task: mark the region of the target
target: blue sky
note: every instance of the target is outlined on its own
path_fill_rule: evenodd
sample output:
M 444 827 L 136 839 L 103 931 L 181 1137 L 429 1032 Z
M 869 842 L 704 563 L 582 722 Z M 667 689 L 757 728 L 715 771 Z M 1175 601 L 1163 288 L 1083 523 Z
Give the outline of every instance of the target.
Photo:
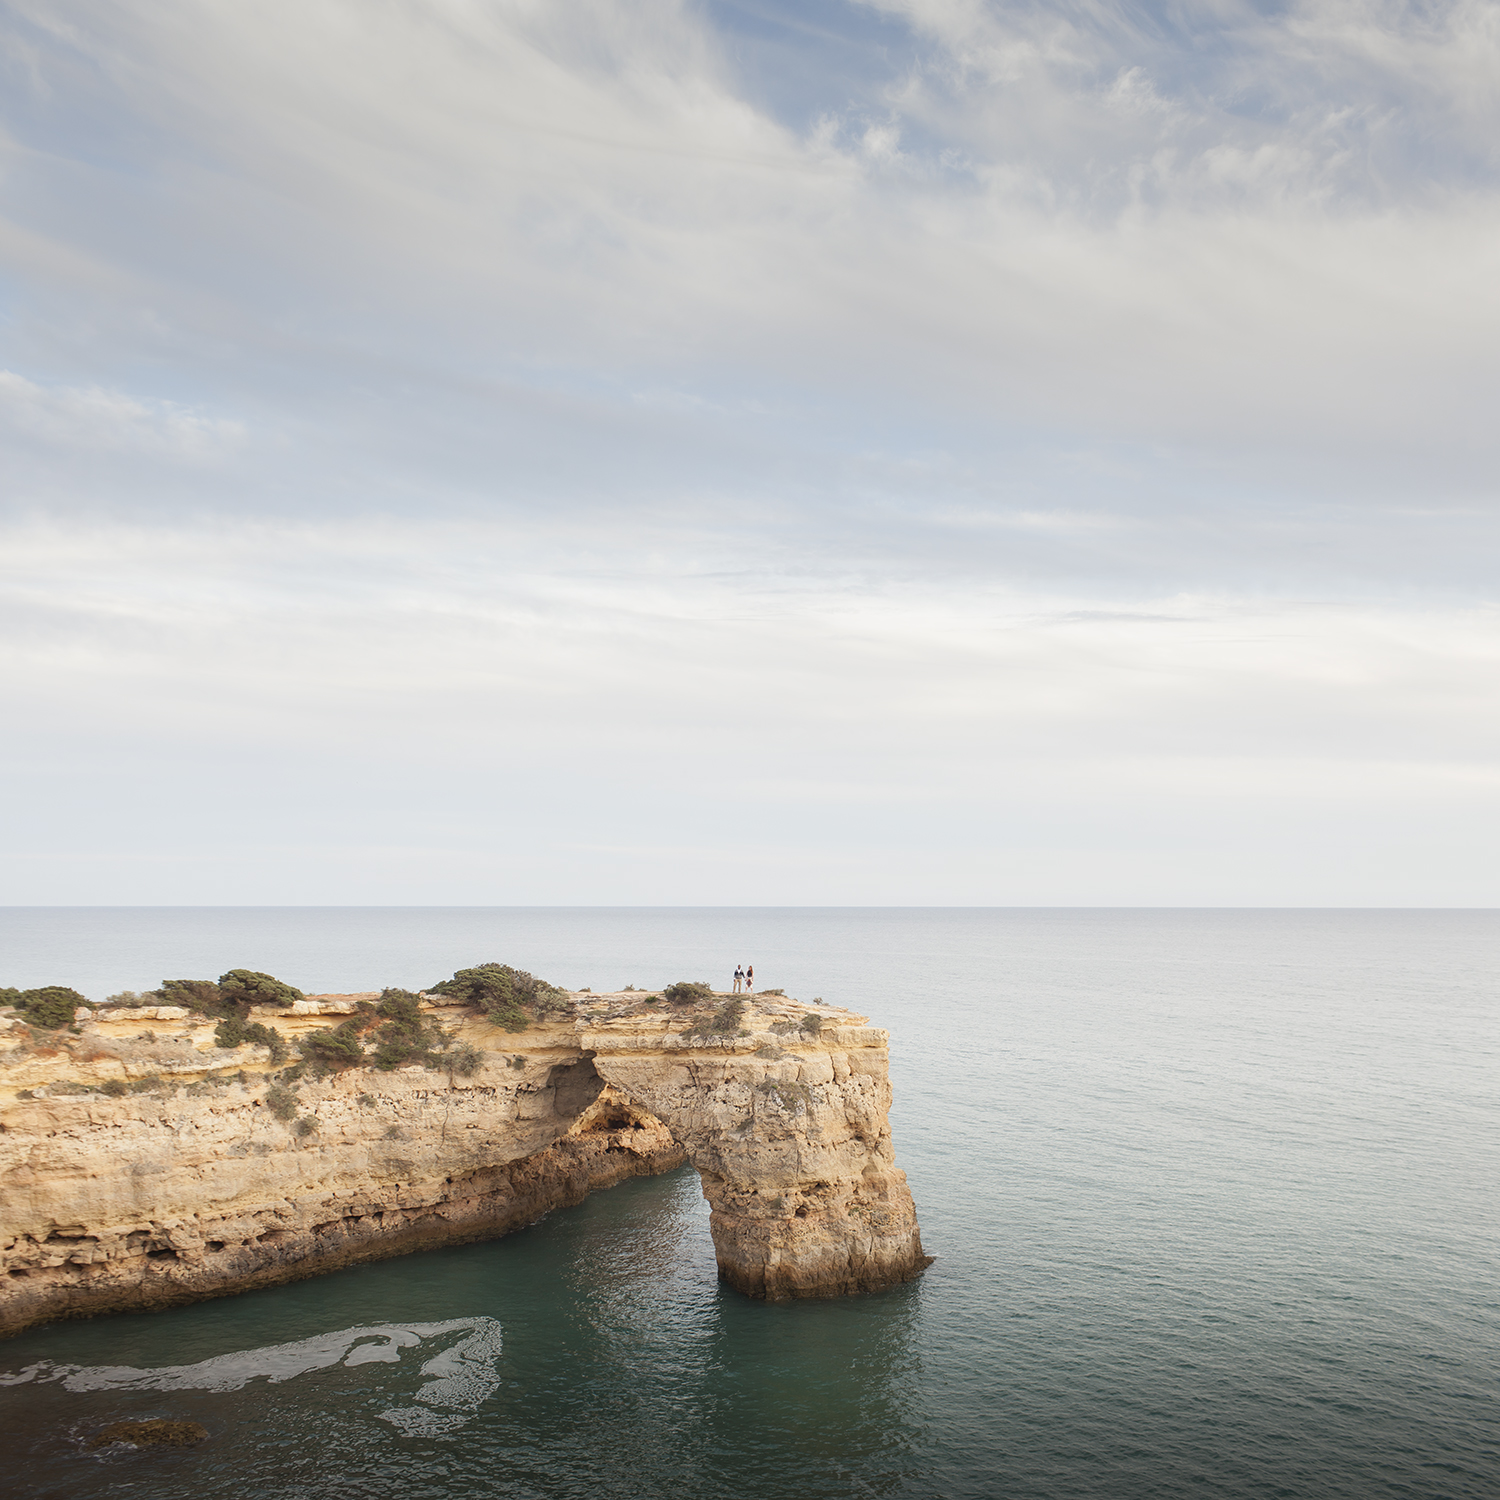
M 0 900 L 16 902 L 1495 904 L 1497 823 L 1496 378 L 1500 368 L 1500 5 L 1008 5 L 969 0 L 783 3 L 82 3 L 0 4 L 0 685 L 7 721 Z

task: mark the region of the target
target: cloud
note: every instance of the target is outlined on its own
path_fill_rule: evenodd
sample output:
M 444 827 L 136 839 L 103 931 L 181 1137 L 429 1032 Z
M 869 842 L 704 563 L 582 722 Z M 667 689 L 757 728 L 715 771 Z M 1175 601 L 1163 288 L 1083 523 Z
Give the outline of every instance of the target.
M 136 856 L 152 899 L 1138 900 L 1490 899 L 1482 832 L 1493 829 L 1495 438 L 1489 395 L 1500 372 L 1493 4 L 1169 8 L 912 0 L 818 7 L 713 3 L 152 3 L 58 0 L 10 8 L 0 252 L 6 257 L 5 688 L 28 730 L 12 747 L 17 899 L 104 899 Z
M 221 458 L 241 445 L 246 434 L 242 423 L 205 417 L 166 402 L 146 403 L 116 391 L 94 387 L 44 387 L 10 371 L 0 370 L 0 424 L 14 435 L 37 440 L 50 447 L 144 454 L 193 462 Z
M 863 79 L 868 99 L 823 112 L 824 126 L 803 130 L 751 106 L 713 27 L 685 7 L 404 5 L 372 13 L 326 0 L 314 6 L 48 7 L 34 23 L 74 27 L 51 47 L 52 91 L 15 130 L 13 216 L 39 234 L 68 201 L 69 239 L 109 259 L 151 308 L 150 326 L 108 329 L 107 342 L 151 350 L 219 386 L 216 402 L 287 401 L 336 425 L 354 391 L 372 412 L 401 389 L 434 392 L 402 406 L 400 430 L 438 437 L 455 379 L 491 385 L 457 433 L 457 450 L 484 469 L 485 407 L 560 393 L 609 409 L 590 437 L 607 444 L 635 389 L 682 390 L 715 406 L 751 400 L 773 411 L 816 409 L 831 448 L 858 447 L 862 419 L 975 450 L 1042 427 L 1068 445 L 1139 441 L 1234 454 L 1252 469 L 1320 468 L 1415 485 L 1433 473 L 1446 492 L 1473 492 L 1493 463 L 1480 392 L 1496 375 L 1497 298 L 1489 260 L 1498 219 L 1482 95 L 1461 85 L 1473 47 L 1487 47 L 1492 8 L 1452 7 L 1441 25 L 1404 10 L 1297 8 L 1278 19 L 1231 8 L 1187 34 L 1111 11 L 939 4 L 889 8 L 910 28 L 910 66 Z M 127 173 L 78 144 L 64 173 L 26 142 L 92 129 L 67 73 L 84 67 L 142 163 Z M 41 324 L 89 289 L 35 273 L 38 364 L 63 354 Z M 795 449 L 795 422 L 783 415 L 761 437 Z M 1436 138 L 1446 177 L 1425 164 Z
M 1022 900 L 1026 880 L 997 851 L 1049 846 L 1107 852 L 1080 890 L 1127 902 L 1148 889 L 1101 876 L 1126 848 L 1174 849 L 1201 877 L 1200 900 L 1275 900 L 1280 881 L 1302 891 L 1308 860 L 1337 867 L 1324 842 L 1364 851 L 1402 822 L 1421 863 L 1446 860 L 1442 888 L 1492 894 L 1481 846 L 1500 806 L 1492 749 L 1500 724 L 1488 686 L 1500 657 L 1500 616 L 1493 608 L 1377 607 L 1201 595 L 1156 598 L 1151 612 L 1098 609 L 1099 601 L 976 583 L 937 595 L 918 580 L 710 568 L 690 547 L 645 564 L 620 531 L 589 537 L 537 518 L 528 527 L 354 523 L 157 530 L 32 527 L 7 533 L 5 698 L 27 730 L 8 750 L 13 777 L 63 794 L 96 870 L 139 848 L 153 899 L 185 899 L 188 884 L 236 899 L 268 899 L 280 881 L 310 900 L 341 847 L 361 849 L 356 889 L 377 900 L 694 899 L 693 890 L 727 900 L 934 899 Z M 14 901 L 58 858 L 51 796 L 9 811 Z M 1410 866 L 1371 870 L 1319 873 L 1326 899 L 1412 899 Z M 1058 900 L 1089 863 L 1080 853 L 1029 899 Z M 891 864 L 858 876 L 849 860 L 855 848 L 886 850 Z M 1252 842 L 1244 868 L 1192 851 Z M 1185 874 L 1150 897 L 1185 900 Z

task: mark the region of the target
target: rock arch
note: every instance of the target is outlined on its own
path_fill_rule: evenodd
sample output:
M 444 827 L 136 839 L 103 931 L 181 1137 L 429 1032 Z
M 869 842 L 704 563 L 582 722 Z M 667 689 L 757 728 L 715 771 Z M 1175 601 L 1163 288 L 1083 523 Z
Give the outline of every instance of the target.
M 698 1171 L 711 1211 L 711 1227 L 721 1278 L 747 1295 L 773 1299 L 828 1296 L 875 1290 L 914 1278 L 931 1261 L 922 1248 L 915 1208 L 904 1174 L 895 1164 L 889 1125 L 888 1034 L 877 1027 L 828 1026 L 817 1036 L 801 1035 L 790 1048 L 769 1036 L 712 1041 L 667 1033 L 642 1035 L 615 1030 L 589 1031 L 581 1038 L 602 1080 L 666 1127 Z

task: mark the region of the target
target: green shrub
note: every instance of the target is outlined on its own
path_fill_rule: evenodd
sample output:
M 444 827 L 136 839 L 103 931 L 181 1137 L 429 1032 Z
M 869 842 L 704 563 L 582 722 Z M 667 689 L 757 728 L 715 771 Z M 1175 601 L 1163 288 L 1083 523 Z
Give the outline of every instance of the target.
M 238 1015 L 232 1015 L 219 1021 L 214 1034 L 215 1046 L 224 1049 L 233 1049 L 246 1044 L 248 1039 L 246 1035 L 247 1025 L 243 1018 Z
M 441 1064 L 448 1074 L 451 1082 L 453 1077 L 471 1077 L 479 1071 L 483 1063 L 484 1053 L 468 1041 L 458 1043 L 444 1053 L 441 1059 Z
M 489 1017 L 493 1023 L 505 1030 L 513 1033 L 525 1031 L 530 1026 L 530 1017 L 516 1004 L 501 1004 L 488 1011 Z
M 320 1029 L 300 1039 L 297 1044 L 305 1059 L 337 1071 L 361 1064 L 364 1059 L 364 1048 L 359 1036 L 360 1024 L 352 1018 L 331 1029 Z
M 18 992 L 18 997 L 14 1002 L 29 1024 L 42 1030 L 57 1030 L 72 1023 L 75 1010 L 80 1006 L 88 1005 L 86 998 L 74 989 L 57 984 Z
M 711 1000 L 713 995 L 712 987 L 705 982 L 680 981 L 663 988 L 662 998 L 676 1005 L 686 1005 L 699 1003 Z
M 288 1050 L 284 1039 L 279 1031 L 262 1023 L 248 1023 L 237 1013 L 221 1019 L 215 1029 L 215 1044 L 222 1048 L 235 1048 L 250 1043 L 266 1046 L 270 1052 L 270 1061 L 273 1066 L 279 1066 L 288 1057 Z
M 724 1035 L 737 1033 L 745 1011 L 745 1003 L 737 997 L 730 997 L 722 1002 L 714 1012 L 694 1017 L 688 1028 L 689 1034 L 700 1035 Z
M 266 1106 L 276 1118 L 284 1122 L 289 1122 L 297 1112 L 297 1101 L 293 1089 L 279 1083 L 273 1085 L 265 1095 Z
M 421 1012 L 418 996 L 408 991 L 388 987 L 383 993 L 374 1013 L 382 1022 L 376 1033 L 375 1067 L 387 1072 L 408 1063 L 430 1061 L 432 1050 L 445 1040 L 437 1028 L 428 1024 Z
M 568 999 L 565 991 L 529 973 L 499 963 L 488 963 L 455 972 L 453 978 L 431 986 L 430 992 L 458 998 L 484 1011 L 505 1029 L 516 1031 L 525 1029 L 531 1016 L 540 1017 L 568 1010 Z
M 185 1007 L 197 1013 L 208 1015 L 225 1015 L 233 1013 L 234 1005 L 221 991 L 219 986 L 211 980 L 178 979 L 162 981 L 155 993 L 155 1002 L 146 997 L 149 1003 L 158 1003 Z
M 374 1017 L 388 1022 L 392 1021 L 418 1026 L 424 1023 L 420 1007 L 420 998 L 416 993 L 400 988 L 389 987 L 384 990 L 373 1008 Z
M 0 987 L 0 1007 L 18 1007 L 22 991 L 13 987 Z
M 238 1005 L 260 1004 L 285 1006 L 305 998 L 301 991 L 269 974 L 243 969 L 234 969 L 220 976 L 218 987 L 223 996 Z
M 103 1003 L 105 1007 L 134 1009 L 161 1003 L 155 995 L 126 990 L 107 997 Z
M 823 1017 L 813 1014 L 805 1014 L 800 1023 L 800 1029 L 811 1036 L 816 1036 L 820 1034 L 824 1021 Z
M 124 1080 L 119 1078 L 111 1078 L 102 1085 L 102 1092 L 109 1097 L 118 1098 L 126 1096 L 130 1090 Z

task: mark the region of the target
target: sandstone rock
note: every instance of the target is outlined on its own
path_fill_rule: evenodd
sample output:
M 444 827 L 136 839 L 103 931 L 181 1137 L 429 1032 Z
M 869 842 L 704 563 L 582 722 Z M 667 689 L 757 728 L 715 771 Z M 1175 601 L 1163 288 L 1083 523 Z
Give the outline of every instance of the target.
M 210 1038 L 107 1041 L 100 1030 L 0 1056 L 0 1196 L 0 1334 L 59 1317 L 168 1305 L 320 1273 L 353 1262 L 505 1233 L 626 1177 L 666 1170 L 689 1157 L 701 1175 L 722 1276 L 744 1292 L 770 1298 L 872 1290 L 916 1275 L 925 1263 L 910 1193 L 893 1159 L 888 1122 L 887 1033 L 830 1008 L 821 1034 L 773 1035 L 767 1028 L 802 1007 L 758 999 L 743 1020 L 748 1035 L 684 1035 L 682 1017 L 630 995 L 588 997 L 595 1014 L 508 1034 L 465 1012 L 455 1033 L 486 1051 L 485 1067 L 461 1080 L 416 1066 L 385 1074 L 362 1068 L 298 1085 L 295 1118 L 283 1121 L 266 1106 L 265 1048 L 215 1049 Z M 165 1079 L 150 1092 L 113 1097 L 76 1091 L 122 1077 Z M 286 1019 L 287 1037 L 318 1028 L 322 1011 Z
M 105 1023 L 137 1023 L 149 1021 L 183 1021 L 195 1015 L 185 1007 L 167 1006 L 143 1006 L 139 1007 L 109 1006 L 96 1011 L 83 1012 L 85 1019 Z
M 869 1291 L 910 1279 L 931 1262 L 922 1249 L 912 1196 L 894 1159 L 889 1127 L 888 1033 L 843 1012 L 846 1023 L 791 1043 L 766 1031 L 719 1041 L 673 1034 L 627 1034 L 615 1028 L 584 1031 L 599 1074 L 666 1125 L 701 1174 L 721 1276 L 749 1295 L 777 1298 Z

